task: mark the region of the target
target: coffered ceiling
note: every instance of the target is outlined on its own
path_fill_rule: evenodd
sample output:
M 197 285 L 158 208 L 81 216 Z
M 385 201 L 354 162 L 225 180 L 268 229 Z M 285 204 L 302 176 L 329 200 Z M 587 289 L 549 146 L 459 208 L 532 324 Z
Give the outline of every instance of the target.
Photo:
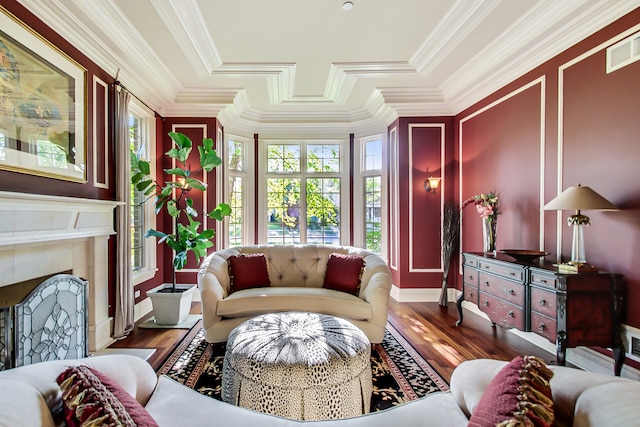
M 454 115 L 638 6 L 638 0 L 352 0 L 354 8 L 345 12 L 342 0 L 19 0 L 22 4 L 113 76 L 119 71 L 119 81 L 163 116 L 217 116 L 228 132 L 249 135 L 256 133 L 264 135 L 362 135 L 382 131 L 398 116 Z

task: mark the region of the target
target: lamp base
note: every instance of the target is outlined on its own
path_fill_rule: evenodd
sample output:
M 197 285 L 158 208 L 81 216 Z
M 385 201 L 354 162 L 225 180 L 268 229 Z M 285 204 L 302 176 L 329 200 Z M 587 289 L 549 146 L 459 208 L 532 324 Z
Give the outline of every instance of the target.
M 569 263 L 554 264 L 558 269 L 558 273 L 571 273 L 592 272 L 599 272 L 598 268 L 590 264 L 584 263 L 579 263 L 567 262 Z

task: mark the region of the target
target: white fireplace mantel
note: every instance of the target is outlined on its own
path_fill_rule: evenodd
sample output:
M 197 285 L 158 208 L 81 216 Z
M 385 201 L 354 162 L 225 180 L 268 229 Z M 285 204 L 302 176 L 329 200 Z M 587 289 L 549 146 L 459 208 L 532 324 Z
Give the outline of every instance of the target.
M 89 283 L 89 304 L 88 308 L 89 330 L 89 350 L 94 352 L 111 344 L 111 319 L 108 314 L 108 240 L 114 233 L 114 210 L 121 202 L 9 192 L 0 191 L 0 287 L 55 274 L 65 271 L 71 271 L 73 275 L 86 279 Z

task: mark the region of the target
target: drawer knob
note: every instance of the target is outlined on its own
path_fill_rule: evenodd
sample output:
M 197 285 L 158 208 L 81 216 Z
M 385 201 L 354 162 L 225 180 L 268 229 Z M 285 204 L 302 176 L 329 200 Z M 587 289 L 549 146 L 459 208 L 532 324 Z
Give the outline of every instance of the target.
M 542 332 L 543 331 L 546 329 L 546 325 L 545 327 L 544 323 L 541 323 L 538 327 L 538 331 Z
M 488 281 L 486 281 L 485 284 L 486 286 L 490 286 L 490 282 Z
M 514 312 L 513 311 L 509 311 L 508 313 L 508 317 L 510 318 L 514 318 L 515 316 Z
M 539 300 L 538 305 L 540 306 L 544 306 L 546 304 L 546 300 L 543 298 Z
M 513 276 L 517 275 L 513 272 L 508 273 L 512 276 Z
M 487 300 L 485 300 L 484 303 L 485 306 L 489 306 L 489 301 Z
M 543 279 L 541 279 L 540 282 L 546 284 L 548 283 L 547 280 Z
M 506 289 L 505 287 L 504 292 L 507 293 L 512 296 L 515 296 L 516 293 L 515 290 L 511 289 Z

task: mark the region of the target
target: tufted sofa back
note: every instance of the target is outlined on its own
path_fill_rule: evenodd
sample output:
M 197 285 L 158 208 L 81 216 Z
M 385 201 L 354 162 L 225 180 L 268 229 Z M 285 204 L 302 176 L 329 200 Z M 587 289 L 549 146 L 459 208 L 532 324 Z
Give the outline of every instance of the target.
M 365 267 L 363 272 L 361 294 L 373 274 L 378 271 L 387 272 L 386 264 L 378 255 L 363 249 L 349 246 L 317 245 L 258 245 L 254 246 L 244 246 L 217 251 L 213 256 L 220 259 L 211 260 L 207 269 L 211 273 L 215 274 L 225 290 L 229 292 L 229 281 L 228 270 L 220 267 L 232 255 L 255 253 L 264 253 L 267 260 L 267 264 L 271 287 L 322 287 L 329 257 L 333 253 L 345 254 L 362 257 L 365 262 Z

